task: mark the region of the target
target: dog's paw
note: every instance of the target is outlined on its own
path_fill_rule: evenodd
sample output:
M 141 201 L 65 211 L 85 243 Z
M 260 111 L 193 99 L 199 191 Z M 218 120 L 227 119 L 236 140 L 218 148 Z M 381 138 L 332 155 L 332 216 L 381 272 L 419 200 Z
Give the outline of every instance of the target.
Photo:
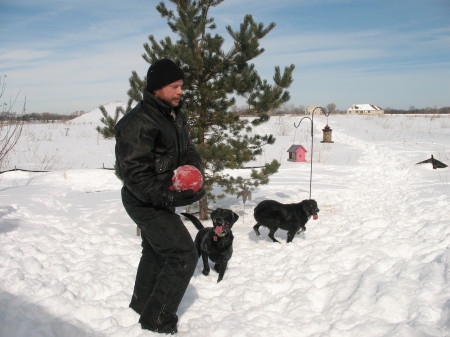
M 208 270 L 206 269 L 205 268 L 202 272 L 203 275 L 208 276 L 210 272 L 209 268 Z

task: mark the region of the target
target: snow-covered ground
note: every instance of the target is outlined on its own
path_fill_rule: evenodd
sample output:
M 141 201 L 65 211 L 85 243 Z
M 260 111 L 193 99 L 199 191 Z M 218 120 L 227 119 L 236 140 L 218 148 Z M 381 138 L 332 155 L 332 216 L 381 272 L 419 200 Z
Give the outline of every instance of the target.
M 260 186 L 244 206 L 242 199 L 230 196 L 210 206 L 230 208 L 241 216 L 234 228 L 234 253 L 223 281 L 218 284 L 213 272 L 208 278 L 201 274 L 201 260 L 179 309 L 179 336 L 188 337 L 380 337 L 450 337 L 450 168 L 433 170 L 430 164 L 414 165 L 432 156 L 450 165 L 450 116 L 384 116 L 374 117 L 331 115 L 328 122 L 333 131 L 333 144 L 321 143 L 326 116 L 314 116 L 315 135 L 311 194 L 321 209 L 318 221 L 308 221 L 306 232 L 287 245 L 285 231 L 280 230 L 275 234 L 282 244 L 272 243 L 263 227 L 259 239 L 253 232 L 253 209 L 260 201 L 269 198 L 284 202 L 298 202 L 309 197 L 310 163 L 288 163 L 287 149 L 294 143 L 303 145 L 311 156 L 310 121 L 305 119 L 297 130 L 298 117 L 275 117 L 255 131 L 262 133 L 271 131 L 277 138 L 276 144 L 265 149 L 257 165 L 277 158 L 283 165 L 268 185 Z M 0 175 L 0 337 L 56 337 L 93 336 L 140 337 L 157 335 L 140 329 L 137 315 L 128 307 L 140 254 L 140 238 L 136 236 L 135 227 L 123 209 L 120 198 L 121 184 L 112 171 L 99 168 L 112 167 L 114 160 L 114 140 L 104 140 L 95 131 L 101 112 L 95 110 L 67 124 L 27 125 L 14 154 L 8 162 L 10 168 L 50 170 L 44 173 L 10 172 Z M 184 222 L 194 237 L 196 230 L 188 220 Z M 116 104 L 109 104 L 108 109 L 112 111 Z

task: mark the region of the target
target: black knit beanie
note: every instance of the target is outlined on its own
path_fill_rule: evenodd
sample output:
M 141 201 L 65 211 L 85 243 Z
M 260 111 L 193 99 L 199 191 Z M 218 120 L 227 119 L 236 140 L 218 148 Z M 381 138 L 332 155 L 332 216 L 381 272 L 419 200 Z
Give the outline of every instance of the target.
M 164 58 L 152 64 L 149 68 L 147 74 L 147 88 L 150 93 L 167 85 L 176 81 L 184 79 L 184 74 L 182 70 L 171 60 L 167 58 Z

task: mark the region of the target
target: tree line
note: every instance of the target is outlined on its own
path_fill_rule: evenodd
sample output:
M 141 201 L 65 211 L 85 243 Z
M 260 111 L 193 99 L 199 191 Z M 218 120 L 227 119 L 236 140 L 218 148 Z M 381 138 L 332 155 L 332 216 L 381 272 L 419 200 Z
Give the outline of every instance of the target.
M 384 109 L 385 113 L 390 114 L 450 114 L 450 106 L 446 107 L 438 108 L 434 107 L 434 108 L 429 107 L 418 109 L 414 107 L 410 107 L 408 110 L 388 108 Z
M 7 113 L 0 114 L 0 121 L 8 121 L 19 120 L 23 122 L 29 123 L 31 122 L 44 123 L 63 122 L 71 120 L 80 116 L 84 114 L 84 111 L 77 111 L 70 114 L 62 114 L 43 112 L 45 113 L 27 113 L 23 114 Z

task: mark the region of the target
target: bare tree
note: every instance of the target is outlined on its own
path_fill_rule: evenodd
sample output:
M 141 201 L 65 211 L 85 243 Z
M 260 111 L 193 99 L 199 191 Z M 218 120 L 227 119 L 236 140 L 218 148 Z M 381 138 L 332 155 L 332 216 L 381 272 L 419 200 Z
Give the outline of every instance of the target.
M 6 80 L 7 75 L 0 75 L 0 100 L 1 108 L 0 115 L 0 171 L 3 167 L 7 156 L 17 143 L 21 135 L 24 121 L 23 122 L 22 116 L 25 112 L 26 100 L 26 95 L 25 97 L 21 113 L 19 114 L 13 112 L 13 108 L 20 94 L 20 92 L 8 99 L 3 97 L 6 91 Z
M 329 113 L 334 113 L 336 109 L 336 104 L 332 103 L 328 104 L 327 103 L 327 108 Z

